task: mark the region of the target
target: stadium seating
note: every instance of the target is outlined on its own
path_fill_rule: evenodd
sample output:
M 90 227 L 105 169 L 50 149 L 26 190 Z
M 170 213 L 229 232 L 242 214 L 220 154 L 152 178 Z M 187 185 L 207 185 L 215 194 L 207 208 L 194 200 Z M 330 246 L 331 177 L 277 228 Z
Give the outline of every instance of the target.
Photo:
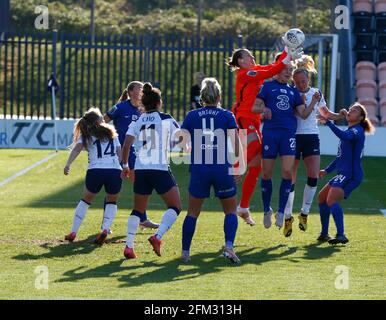
M 380 110 L 381 120 L 381 124 L 384 126 L 386 126 L 386 99 L 384 99 L 380 101 Z
M 380 82 L 385 81 L 386 81 L 386 62 L 382 62 L 384 63 L 380 63 L 377 68 L 378 74 L 378 78 Z
M 376 80 L 377 69 L 375 64 L 373 62 L 367 61 L 361 61 L 356 64 L 356 68 L 355 76 L 356 80 L 364 79 L 369 80 Z M 386 73 L 386 68 L 385 71 Z
M 353 3 L 353 12 L 356 13 L 363 12 L 372 13 L 373 11 L 373 4 L 372 0 L 354 0 Z
M 380 100 L 386 99 L 386 81 L 381 81 L 383 82 L 379 82 L 378 89 L 378 95 Z
M 354 32 L 357 33 L 369 33 L 373 31 L 374 30 L 373 25 L 374 24 L 373 19 L 374 21 L 373 16 L 369 15 L 354 15 Z
M 375 7 L 374 10 L 376 15 L 384 13 L 386 14 L 386 0 L 375 0 L 374 7 Z
M 377 85 L 375 81 L 373 80 L 363 79 L 361 79 L 357 81 L 356 88 L 356 94 L 358 99 L 367 99 L 367 98 L 371 99 L 375 99 L 377 94 Z
M 373 50 L 375 45 L 375 34 L 373 33 L 357 33 L 356 36 L 356 42 L 355 49 L 358 50 Z
M 376 99 L 374 98 L 364 98 L 360 99 L 359 97 L 358 102 L 365 106 L 366 109 L 368 114 L 368 118 L 369 118 L 373 125 L 379 125 L 378 110 L 378 103 Z

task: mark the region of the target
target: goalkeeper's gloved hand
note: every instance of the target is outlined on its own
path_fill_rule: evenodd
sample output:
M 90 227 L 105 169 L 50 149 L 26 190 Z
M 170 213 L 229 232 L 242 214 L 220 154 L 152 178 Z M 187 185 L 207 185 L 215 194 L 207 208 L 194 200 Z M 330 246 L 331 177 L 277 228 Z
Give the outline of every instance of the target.
M 304 54 L 303 47 L 299 47 L 295 49 L 289 49 L 288 55 L 290 55 L 293 61 L 301 58 L 303 55 Z

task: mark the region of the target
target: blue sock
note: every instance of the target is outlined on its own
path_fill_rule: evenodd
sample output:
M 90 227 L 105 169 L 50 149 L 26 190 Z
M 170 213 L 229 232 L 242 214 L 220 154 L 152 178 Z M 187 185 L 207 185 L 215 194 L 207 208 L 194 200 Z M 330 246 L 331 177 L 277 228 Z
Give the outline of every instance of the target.
M 266 179 L 261 179 L 261 186 L 262 198 L 263 202 L 264 212 L 268 212 L 270 210 L 270 206 L 272 194 L 272 181 L 271 179 L 265 180 Z
M 145 210 L 144 214 L 141 215 L 140 222 L 143 222 L 147 220 L 148 218 L 147 219 L 147 214 Z
M 334 203 L 330 208 L 333 216 L 337 231 L 337 235 L 339 236 L 344 235 L 344 219 L 343 210 L 339 204 L 340 203 Z
M 187 215 L 184 220 L 182 230 L 182 249 L 186 251 L 190 250 L 191 243 L 195 230 L 197 219 L 198 218 L 194 217 Z
M 238 219 L 236 214 L 230 213 L 232 214 L 226 214 L 224 220 L 224 224 L 225 242 L 225 246 L 229 248 L 233 248 L 233 246 L 238 226 Z
M 321 235 L 324 236 L 328 235 L 329 224 L 330 214 L 330 209 L 326 203 L 321 203 L 323 204 L 319 204 L 319 209 L 321 225 L 322 226 Z
M 278 212 L 283 213 L 284 213 L 285 208 L 288 200 L 289 195 L 291 191 L 292 181 L 291 179 L 282 179 L 280 187 L 279 203 Z

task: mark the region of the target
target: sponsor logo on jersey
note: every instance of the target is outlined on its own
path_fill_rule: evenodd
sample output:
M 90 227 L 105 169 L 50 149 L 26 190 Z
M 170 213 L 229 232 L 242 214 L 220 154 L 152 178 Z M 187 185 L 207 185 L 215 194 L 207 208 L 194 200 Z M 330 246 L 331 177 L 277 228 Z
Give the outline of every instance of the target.
M 280 89 L 280 92 L 286 94 L 287 94 L 287 90 L 285 89 Z
M 247 73 L 248 76 L 256 76 L 258 72 L 254 70 L 249 70 Z

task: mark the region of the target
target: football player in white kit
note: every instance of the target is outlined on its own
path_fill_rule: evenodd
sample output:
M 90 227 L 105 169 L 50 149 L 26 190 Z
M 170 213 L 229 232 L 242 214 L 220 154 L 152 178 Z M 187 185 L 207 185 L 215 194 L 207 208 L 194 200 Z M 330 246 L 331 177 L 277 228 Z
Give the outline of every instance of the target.
M 83 149 L 87 150 L 89 163 L 86 175 L 83 197 L 79 202 L 75 210 L 72 228 L 70 233 L 64 239 L 72 242 L 76 236 L 80 226 L 84 219 L 88 209 L 97 193 L 101 190 L 103 185 L 106 193 L 106 203 L 104 211 L 104 216 L 100 232 L 95 240 L 96 244 L 103 244 L 108 234 L 108 232 L 117 212 L 117 206 L 116 202 L 122 185 L 121 173 L 122 169 L 120 164 L 121 158 L 121 146 L 119 142 L 117 133 L 114 127 L 105 123 L 102 114 L 98 108 L 90 108 L 76 123 L 74 129 L 73 147 L 66 164 L 64 168 L 64 174 L 68 175 L 70 171 L 70 166 Z
M 305 55 L 296 61 L 296 67 L 293 73 L 294 84 L 303 96 L 306 106 L 314 105 L 314 109 L 307 119 L 303 119 L 297 115 L 296 147 L 295 163 L 292 180 L 291 192 L 289 196 L 285 210 L 285 216 L 292 215 L 294 196 L 295 194 L 294 189 L 297 175 L 297 171 L 300 159 L 302 157 L 306 168 L 307 176 L 307 182 L 304 189 L 302 206 L 298 217 L 300 230 L 306 231 L 307 227 L 307 219 L 317 187 L 317 183 L 320 167 L 320 155 L 319 132 L 317 121 L 317 116 L 318 112 L 327 118 L 333 120 L 344 119 L 347 112 L 344 108 L 339 114 L 330 111 L 326 105 L 326 101 L 318 88 L 310 87 L 309 83 L 311 74 L 316 74 L 317 72 L 314 66 L 314 61 L 311 56 Z
M 136 153 L 134 189 L 134 207 L 128 219 L 127 236 L 126 246 L 124 250 L 124 256 L 128 259 L 133 259 L 137 257 L 134 251 L 134 238 L 140 222 L 140 219 L 146 210 L 148 200 L 154 189 L 161 197 L 167 206 L 167 210 L 163 214 L 159 228 L 148 240 L 151 244 L 155 253 L 161 257 L 161 239 L 164 234 L 174 223 L 181 210 L 181 203 L 179 190 L 175 180 L 170 170 L 168 159 L 171 143 L 176 132 L 180 130 L 179 126 L 171 115 L 160 112 L 162 105 L 161 91 L 155 87 L 154 89 L 150 83 L 145 83 L 143 87 L 142 104 L 144 105 L 145 111 L 136 122 L 132 122 L 127 131 L 122 153 L 122 157 L 123 177 L 129 177 L 130 171 L 128 160 L 130 147 L 134 144 L 134 148 Z

